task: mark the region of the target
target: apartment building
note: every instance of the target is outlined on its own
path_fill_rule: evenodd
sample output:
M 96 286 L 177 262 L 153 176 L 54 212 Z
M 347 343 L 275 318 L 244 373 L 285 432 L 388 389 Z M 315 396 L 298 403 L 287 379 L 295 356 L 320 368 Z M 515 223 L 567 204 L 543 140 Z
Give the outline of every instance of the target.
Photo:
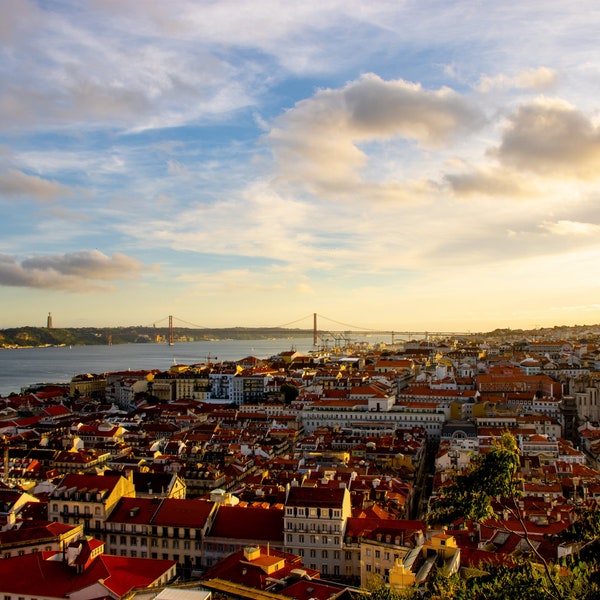
M 350 493 L 346 487 L 302 487 L 292 486 L 289 491 L 285 508 L 284 519 L 285 551 L 301 556 L 309 568 L 319 570 L 324 577 L 343 577 L 344 571 L 343 538 L 347 520 L 351 515 L 351 506 Z
M 83 525 L 68 525 L 56 522 L 40 524 L 30 524 L 25 522 L 20 527 L 7 530 L 0 531 L 0 557 L 4 559 L 43 551 L 48 552 L 52 551 L 61 552 L 72 542 L 82 537 L 83 533 Z
M 106 519 L 123 496 L 135 496 L 135 489 L 131 476 L 125 477 L 118 475 L 103 475 L 69 474 L 64 476 L 50 496 L 48 503 L 48 518 L 52 521 L 57 521 L 68 524 L 83 524 L 85 534 L 103 532 Z
M 192 570 L 200 569 L 202 565 L 203 540 L 213 522 L 218 505 L 214 502 L 199 500 L 167 498 L 141 498 L 123 497 L 105 522 L 105 536 L 108 551 L 112 554 L 123 556 L 177 561 L 180 570 L 189 576 Z

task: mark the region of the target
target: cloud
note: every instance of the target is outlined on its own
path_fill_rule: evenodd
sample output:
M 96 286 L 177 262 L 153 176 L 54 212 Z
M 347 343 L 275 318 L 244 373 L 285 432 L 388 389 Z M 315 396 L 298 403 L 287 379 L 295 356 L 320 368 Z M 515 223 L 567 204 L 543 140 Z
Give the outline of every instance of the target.
M 337 89 L 320 90 L 311 98 L 300 102 L 276 120 L 274 126 L 265 139 L 272 150 L 284 179 L 290 182 L 308 181 L 322 189 L 339 187 L 352 188 L 363 182 L 359 171 L 368 164 L 368 156 L 361 146 L 373 142 L 383 144 L 392 140 L 413 140 L 422 148 L 438 148 L 460 134 L 470 132 L 480 127 L 485 120 L 482 113 L 461 96 L 448 88 L 427 91 L 420 85 L 401 80 L 386 81 L 372 73 Z
M 145 267 L 135 259 L 119 253 L 108 256 L 96 250 L 49 256 L 39 256 L 25 259 L 20 262 L 14 256 L 0 255 L 0 285 L 7 286 L 79 292 L 110 290 L 110 286 L 97 282 L 138 279 Z
M 518 170 L 534 172 L 549 177 L 563 178 L 596 179 L 600 173 L 600 129 L 584 114 L 569 104 L 561 100 L 541 98 L 537 101 L 520 107 L 510 115 L 500 145 L 495 149 L 490 151 L 490 155 L 497 157 L 502 163 Z
M 560 220 L 556 222 L 546 222 L 542 223 L 542 228 L 553 234 L 561 236 L 598 236 L 600 233 L 600 225 L 589 223 L 578 222 L 567 220 Z
M 57 182 L 48 180 L 13 169 L 0 174 L 0 194 L 9 197 L 19 197 L 21 196 L 32 197 L 39 200 L 50 200 L 71 195 L 72 191 L 70 188 Z
M 481 92 L 488 93 L 499 90 L 520 89 L 542 91 L 548 90 L 556 86 L 558 79 L 558 74 L 556 70 L 546 67 L 539 67 L 526 70 L 511 76 L 503 74 L 492 76 L 482 76 L 476 88 Z
M 478 167 L 470 167 L 468 172 L 447 174 L 445 178 L 455 196 L 468 198 L 475 197 L 499 197 L 511 199 L 527 199 L 542 193 L 530 179 L 513 170 L 486 165 Z

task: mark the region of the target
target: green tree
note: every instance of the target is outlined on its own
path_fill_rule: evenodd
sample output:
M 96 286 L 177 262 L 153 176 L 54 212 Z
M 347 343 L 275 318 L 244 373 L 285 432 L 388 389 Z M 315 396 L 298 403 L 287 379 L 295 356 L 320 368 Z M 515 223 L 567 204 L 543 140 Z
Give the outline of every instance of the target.
M 293 385 L 288 383 L 281 384 L 280 390 L 284 397 L 284 403 L 289 404 L 295 400 L 299 396 L 299 391 L 297 387 Z
M 502 530 L 501 515 L 494 507 L 498 507 L 499 511 L 507 511 L 520 523 L 521 532 L 511 532 L 522 536 L 539 563 L 543 566 L 550 589 L 543 588 L 551 597 L 562 598 L 556 579 L 556 575 L 530 539 L 525 522 L 519 509 L 517 499 L 522 495 L 521 482 L 517 475 L 520 462 L 520 454 L 516 440 L 510 432 L 506 431 L 500 438 L 496 439 L 487 453 L 480 454 L 473 460 L 470 468 L 464 473 L 457 475 L 443 491 L 443 495 L 435 502 L 426 519 L 431 523 L 450 524 L 461 518 L 479 523 L 485 522 L 489 525 L 490 520 L 498 522 L 498 528 Z

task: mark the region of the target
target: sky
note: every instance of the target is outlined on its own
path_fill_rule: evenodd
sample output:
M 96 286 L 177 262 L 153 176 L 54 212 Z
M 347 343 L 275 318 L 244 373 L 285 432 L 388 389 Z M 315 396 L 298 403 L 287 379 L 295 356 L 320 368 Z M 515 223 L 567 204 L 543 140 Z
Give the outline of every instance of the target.
M 166 318 L 203 327 L 311 327 L 314 312 L 324 328 L 458 332 L 600 323 L 600 95 L 600 6 L 596 0 L 461 0 L 305 0 L 301 2 L 253 0 L 0 0 L 0 327 L 43 326 L 50 311 L 56 328 L 165 324 Z

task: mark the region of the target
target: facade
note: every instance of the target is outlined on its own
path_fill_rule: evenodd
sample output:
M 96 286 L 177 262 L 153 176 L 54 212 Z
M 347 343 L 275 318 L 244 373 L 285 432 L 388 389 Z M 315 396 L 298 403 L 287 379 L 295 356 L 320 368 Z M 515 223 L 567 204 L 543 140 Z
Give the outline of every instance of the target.
M 104 529 L 104 523 L 121 498 L 125 496 L 135 496 L 135 489 L 131 477 L 124 477 L 120 475 L 91 475 L 69 474 L 63 477 L 56 488 L 52 493 L 48 501 L 48 519 L 68 524 L 83 524 L 85 533 L 101 533 Z
M 179 569 L 189 576 L 193 570 L 202 568 L 202 558 L 203 540 L 213 521 L 217 507 L 216 503 L 199 500 L 164 498 L 127 498 L 122 498 L 106 522 L 105 533 L 107 547 L 114 555 L 176 561 L 179 565 Z
M 70 543 L 82 537 L 83 533 L 83 525 L 67 525 L 60 523 L 55 522 L 47 524 L 30 526 L 24 524 L 20 527 L 0 532 L 0 557 L 4 559 L 31 553 L 46 551 L 62 552 Z
M 443 426 L 446 421 L 449 408 L 435 403 L 396 403 L 390 411 L 370 411 L 366 401 L 355 400 L 351 402 L 308 405 L 303 408 L 300 413 L 305 432 L 309 434 L 321 427 L 348 429 L 362 435 L 372 432 L 376 435 L 380 434 L 383 427 L 388 434 L 398 429 L 409 429 L 415 427 L 423 427 L 426 431 L 430 440 L 440 440 Z
M 286 502 L 284 518 L 285 551 L 301 556 L 310 568 L 318 570 L 326 578 L 331 577 L 335 578 L 344 576 L 343 538 L 347 520 L 351 515 L 351 506 L 350 493 L 346 487 L 331 488 L 327 487 L 291 487 Z

